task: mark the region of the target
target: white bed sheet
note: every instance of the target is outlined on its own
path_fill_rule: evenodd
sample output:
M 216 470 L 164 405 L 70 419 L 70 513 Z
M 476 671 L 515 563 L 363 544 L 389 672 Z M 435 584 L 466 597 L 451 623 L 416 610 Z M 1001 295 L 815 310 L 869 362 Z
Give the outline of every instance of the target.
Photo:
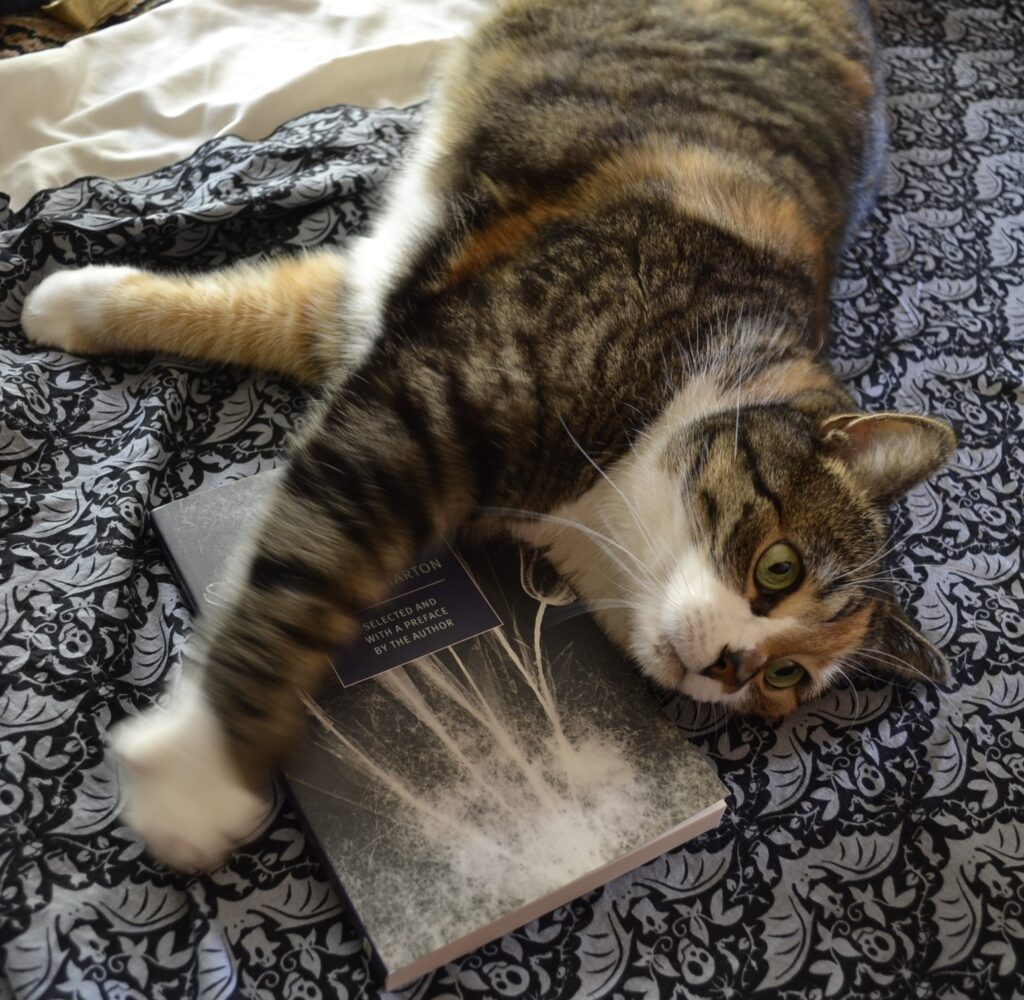
M 370 107 L 405 106 L 426 96 L 438 59 L 488 5 L 486 0 L 176 0 L 131 20 L 76 40 L 61 48 L 0 61 L 0 188 L 18 209 L 38 190 L 63 185 L 88 174 L 120 180 L 180 160 L 204 141 L 227 133 L 258 139 L 292 116 L 333 104 L 348 103 Z

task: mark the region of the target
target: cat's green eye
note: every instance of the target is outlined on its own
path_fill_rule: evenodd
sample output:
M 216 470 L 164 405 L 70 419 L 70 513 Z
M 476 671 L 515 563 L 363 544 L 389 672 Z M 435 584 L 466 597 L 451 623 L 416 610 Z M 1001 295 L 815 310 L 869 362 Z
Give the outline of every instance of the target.
M 764 675 L 766 683 L 772 688 L 781 689 L 791 688 L 800 682 L 806 675 L 806 670 L 799 664 L 791 660 L 780 660 L 767 667 Z
M 755 568 L 755 580 L 760 589 L 769 593 L 786 590 L 797 582 L 801 573 L 801 564 L 799 555 L 793 546 L 786 542 L 776 542 L 765 551 L 758 561 Z

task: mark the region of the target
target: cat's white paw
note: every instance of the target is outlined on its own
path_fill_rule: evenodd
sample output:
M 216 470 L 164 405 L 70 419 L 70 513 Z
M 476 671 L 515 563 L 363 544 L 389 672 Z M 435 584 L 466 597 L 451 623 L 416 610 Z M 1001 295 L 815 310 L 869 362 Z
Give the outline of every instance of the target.
M 237 845 L 253 834 L 268 811 L 268 803 L 243 785 L 234 773 L 217 720 L 204 701 L 198 686 L 185 678 L 166 709 L 156 709 L 120 725 L 111 734 L 111 744 L 122 765 L 122 779 L 127 785 L 126 819 L 146 843 L 152 855 L 183 872 L 209 870 L 220 865 Z
M 59 271 L 47 277 L 26 297 L 20 323 L 29 340 L 39 345 L 73 353 L 93 353 L 104 350 L 103 331 L 103 310 L 117 286 L 125 278 L 139 273 L 135 268 L 121 266 L 88 266 L 82 269 Z

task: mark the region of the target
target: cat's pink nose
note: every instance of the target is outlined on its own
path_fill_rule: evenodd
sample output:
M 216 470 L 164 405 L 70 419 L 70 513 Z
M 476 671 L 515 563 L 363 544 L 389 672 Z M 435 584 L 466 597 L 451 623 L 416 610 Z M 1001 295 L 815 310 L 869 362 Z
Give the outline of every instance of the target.
M 702 674 L 721 681 L 729 686 L 739 688 L 753 677 L 764 663 L 765 655 L 756 649 L 733 649 L 727 646 L 722 649 L 717 660 L 703 669 Z

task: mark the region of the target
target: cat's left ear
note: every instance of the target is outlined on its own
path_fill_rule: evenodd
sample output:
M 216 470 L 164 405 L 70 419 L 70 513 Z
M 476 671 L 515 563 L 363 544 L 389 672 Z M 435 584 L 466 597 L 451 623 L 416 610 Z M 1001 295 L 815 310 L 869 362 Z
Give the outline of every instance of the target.
M 845 462 L 854 476 L 875 502 L 888 506 L 918 484 L 942 468 L 949 460 L 957 445 L 956 435 L 948 424 L 932 417 L 888 412 L 874 414 L 852 413 L 829 416 L 821 423 L 820 430 L 826 446 Z
M 872 669 L 899 674 L 912 680 L 929 680 L 945 684 L 950 678 L 950 667 L 943 653 L 920 633 L 898 606 L 885 600 L 877 605 L 865 646 L 871 645 L 881 656 L 866 654 Z

